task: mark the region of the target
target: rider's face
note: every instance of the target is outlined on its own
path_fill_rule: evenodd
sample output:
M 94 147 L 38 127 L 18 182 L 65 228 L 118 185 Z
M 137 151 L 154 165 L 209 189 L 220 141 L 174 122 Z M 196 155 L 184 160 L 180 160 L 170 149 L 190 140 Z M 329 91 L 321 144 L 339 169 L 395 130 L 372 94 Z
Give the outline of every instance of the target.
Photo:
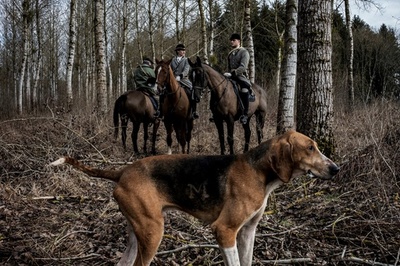
M 236 39 L 232 39 L 231 41 L 230 39 L 230 43 L 232 48 L 236 48 L 240 46 L 240 40 Z
M 179 57 L 185 56 L 186 51 L 184 50 L 179 50 L 178 49 L 177 54 Z

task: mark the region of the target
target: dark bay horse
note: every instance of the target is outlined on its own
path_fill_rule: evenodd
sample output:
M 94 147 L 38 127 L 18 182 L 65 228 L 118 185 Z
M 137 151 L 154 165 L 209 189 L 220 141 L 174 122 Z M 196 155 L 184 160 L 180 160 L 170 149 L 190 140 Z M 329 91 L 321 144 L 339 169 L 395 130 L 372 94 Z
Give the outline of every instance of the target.
M 132 121 L 133 127 L 131 137 L 132 138 L 134 153 L 139 154 L 137 140 L 140 126 L 143 122 L 144 136 L 144 140 L 143 149 L 144 153 L 147 153 L 148 128 L 151 123 L 153 124 L 152 147 L 152 154 L 156 154 L 155 144 L 156 146 L 156 136 L 160 121 L 154 118 L 155 109 L 149 97 L 146 92 L 138 90 L 132 90 L 123 94 L 116 100 L 113 114 L 113 118 L 115 130 L 114 135 L 115 139 L 118 139 L 119 119 L 121 120 L 121 134 L 123 147 L 126 151 L 126 139 L 127 135 L 126 133 L 128 121 Z
M 167 61 L 161 60 L 162 61 L 156 60 L 157 65 L 156 68 L 156 84 L 161 95 L 162 93 L 164 98 L 161 106 L 164 117 L 164 123 L 167 133 L 167 138 L 168 154 L 172 154 L 172 133 L 174 129 L 177 140 L 181 147 L 181 153 L 189 153 L 190 149 L 190 144 L 193 127 L 193 118 L 190 112 L 190 102 L 186 92 L 175 79 L 170 64 L 171 60 Z M 187 145 L 187 150 L 185 151 L 186 143 Z
M 235 153 L 233 147 L 234 141 L 234 122 L 239 119 L 242 113 L 238 96 L 234 89 L 232 81 L 228 79 L 208 65 L 201 62 L 200 58 L 198 56 L 195 63 L 193 63 L 189 60 L 192 70 L 192 80 L 194 88 L 202 87 L 203 88 L 208 87 L 211 93 L 211 98 L 210 107 L 213 114 L 214 121 L 217 128 L 219 137 L 221 152 L 222 156 L 225 152 L 224 127 L 223 123 L 225 120 L 227 127 L 227 140 L 231 154 Z M 250 124 L 251 116 L 256 115 L 256 128 L 259 145 L 263 137 L 263 131 L 267 107 L 266 92 L 258 85 L 252 83 L 252 89 L 255 95 L 255 101 L 250 102 L 248 114 L 249 118 L 247 123 L 243 125 L 245 139 L 244 152 L 248 151 L 251 133 Z

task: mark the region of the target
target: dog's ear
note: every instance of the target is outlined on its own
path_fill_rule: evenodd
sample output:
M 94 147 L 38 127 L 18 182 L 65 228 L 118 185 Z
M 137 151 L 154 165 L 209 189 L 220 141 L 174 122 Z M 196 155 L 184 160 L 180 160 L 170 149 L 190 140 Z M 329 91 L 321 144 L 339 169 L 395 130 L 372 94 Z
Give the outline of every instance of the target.
M 276 140 L 278 141 L 273 145 L 273 154 L 271 158 L 272 166 L 273 169 L 277 174 L 281 180 L 285 183 L 289 182 L 292 176 L 293 172 L 293 168 L 292 151 L 293 148 L 287 137 Z

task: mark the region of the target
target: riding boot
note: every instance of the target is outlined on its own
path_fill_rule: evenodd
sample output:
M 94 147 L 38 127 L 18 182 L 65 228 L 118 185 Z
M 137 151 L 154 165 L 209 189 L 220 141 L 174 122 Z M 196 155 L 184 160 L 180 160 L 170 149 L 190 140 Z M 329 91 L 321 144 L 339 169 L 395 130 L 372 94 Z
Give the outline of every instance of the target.
M 240 92 L 240 97 L 243 104 L 243 113 L 241 117 L 240 116 L 240 121 L 242 124 L 246 124 L 248 119 L 249 100 L 249 97 L 248 92 Z

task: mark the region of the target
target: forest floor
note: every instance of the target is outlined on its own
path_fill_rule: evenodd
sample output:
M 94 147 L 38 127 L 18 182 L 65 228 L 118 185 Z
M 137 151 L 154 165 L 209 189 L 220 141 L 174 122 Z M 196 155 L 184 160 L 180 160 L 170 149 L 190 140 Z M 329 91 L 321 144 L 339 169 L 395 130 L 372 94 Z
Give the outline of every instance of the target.
M 117 168 L 128 162 L 143 156 L 132 156 L 131 141 L 128 137 L 128 151 L 124 153 L 120 140 L 114 140 L 111 119 L 98 119 L 92 116 L 64 114 L 49 114 L 0 121 L 0 265 L 116 265 L 126 246 L 126 222 L 112 196 L 113 182 L 91 178 L 69 167 L 48 167 L 49 163 L 65 155 L 73 156 L 92 166 L 108 168 Z M 400 265 L 400 109 L 398 103 L 383 103 L 360 108 L 350 115 L 336 113 L 334 130 L 337 146 L 334 160 L 342 167 L 339 175 L 333 181 L 324 181 L 305 177 L 299 178 L 277 189 L 270 198 L 265 214 L 258 227 L 255 243 L 253 265 Z M 183 213 L 173 211 L 166 214 L 164 237 L 152 265 L 223 265 L 221 255 L 208 226 Z M 191 154 L 220 154 L 215 126 L 208 122 L 208 112 L 195 122 Z M 166 152 L 165 129 L 160 125 L 156 151 L 161 154 Z M 274 136 L 274 114 L 270 113 L 267 118 L 264 140 Z M 243 132 L 238 124 L 235 129 L 235 152 L 241 152 L 243 145 Z M 251 147 L 256 147 L 255 134 L 253 129 Z

